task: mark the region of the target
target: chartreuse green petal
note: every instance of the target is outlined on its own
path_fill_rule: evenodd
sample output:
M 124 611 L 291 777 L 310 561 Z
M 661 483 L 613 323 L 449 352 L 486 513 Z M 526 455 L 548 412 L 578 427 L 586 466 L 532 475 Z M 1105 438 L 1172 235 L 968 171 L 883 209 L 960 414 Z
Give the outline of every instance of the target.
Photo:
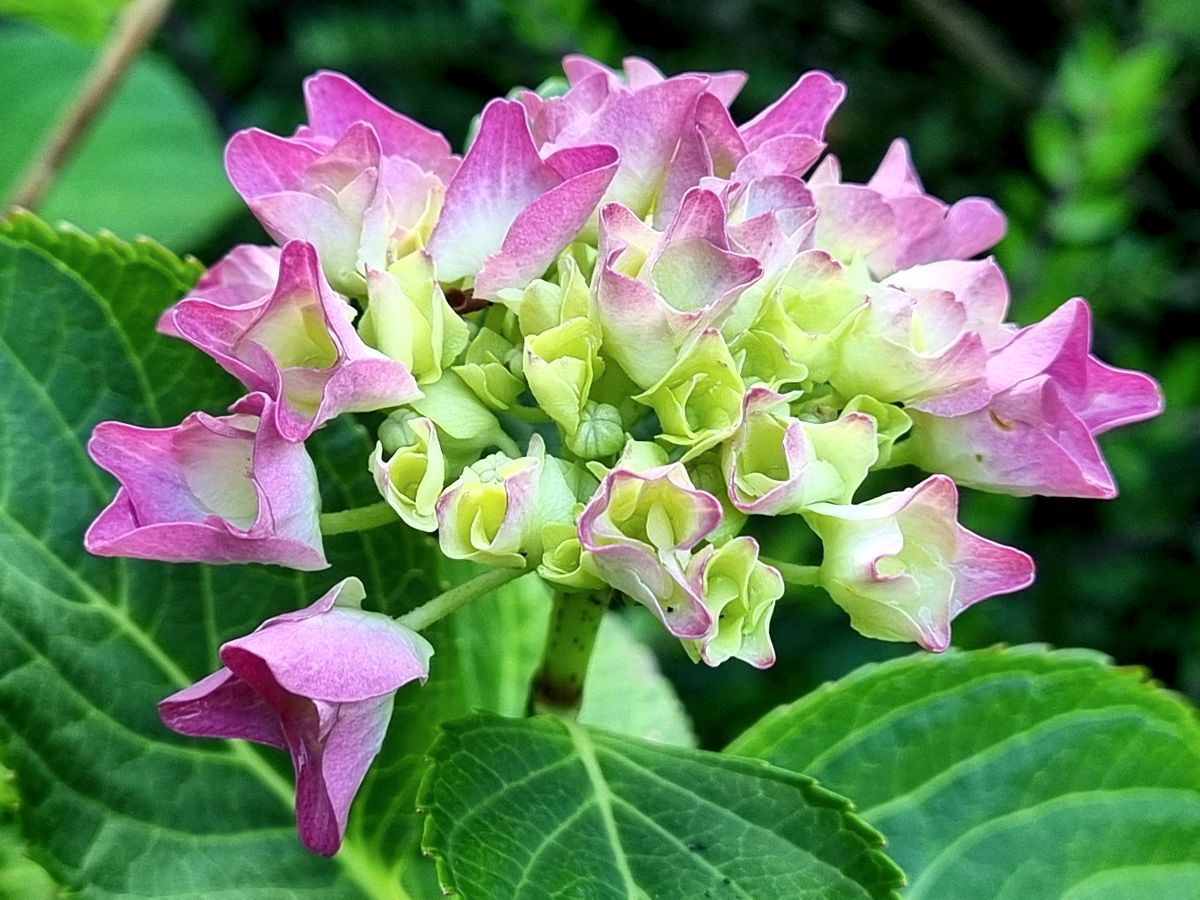
M 853 797 L 860 815 L 887 835 L 889 851 L 909 876 L 905 897 L 916 899 L 973 896 L 995 898 L 1072 897 L 1182 898 L 1200 896 L 1200 730 L 1195 711 L 1174 694 L 1157 688 L 1139 669 L 1114 668 L 1097 652 L 1029 647 L 918 655 L 864 668 L 766 716 L 729 746 L 727 753 L 753 757 L 819 778 L 824 785 Z
M 438 426 L 441 449 L 446 456 L 448 473 L 455 474 L 465 466 L 479 459 L 482 451 L 492 447 L 498 447 L 511 456 L 519 455 L 519 449 L 504 431 L 495 416 L 457 374 L 451 370 L 435 383 L 423 387 L 424 396 L 411 404 L 419 415 L 427 417 Z M 408 410 L 400 410 L 392 415 L 403 420 L 412 417 Z M 409 443 L 411 438 L 403 438 L 403 443 Z
M 702 589 L 702 601 L 712 614 L 715 625 L 714 633 L 698 641 L 683 641 L 684 648 L 694 660 L 703 659 L 709 666 L 717 666 L 731 658 L 738 658 L 758 668 L 767 668 L 775 663 L 775 654 L 769 632 L 771 617 L 776 601 L 784 594 L 784 583 L 779 571 L 759 561 L 759 546 L 753 538 L 741 535 L 717 547 L 709 546 L 694 557 L 689 567 L 689 575 L 694 576 Z
M 446 471 L 445 460 L 440 447 L 436 427 L 431 420 L 423 417 L 414 417 L 404 423 L 412 436 L 411 442 L 395 450 L 385 462 L 383 442 L 377 443 L 370 459 L 370 467 L 382 496 L 403 521 L 421 531 L 431 532 L 437 529 L 435 505 L 445 485 Z
M 589 307 L 589 286 L 576 258 L 568 252 L 564 252 L 557 261 L 555 280 L 550 281 L 539 279 L 532 282 L 522 291 L 509 290 L 500 292 L 497 301 L 517 313 L 521 335 L 527 336 L 537 335 L 573 318 L 587 317 Z
M 521 366 L 520 350 L 497 332 L 484 326 L 475 336 L 467 348 L 464 363 L 454 366 L 453 370 L 484 404 L 493 409 L 505 410 L 514 403 L 525 388 L 525 383 L 519 374 Z
M 385 272 L 371 271 L 368 276 L 368 305 L 359 326 L 360 335 L 366 343 L 407 366 L 420 386 L 435 382 L 467 345 L 468 335 L 467 325 L 450 307 L 434 274 L 433 263 L 426 253 L 418 251 L 399 259 Z
M 873 466 L 875 468 L 885 467 L 890 461 L 894 444 L 912 428 L 912 418 L 897 405 L 883 403 L 867 395 L 858 395 L 850 400 L 844 407 L 842 414 L 844 416 L 854 413 L 860 413 L 870 416 L 875 422 L 875 432 L 878 445 L 878 457 Z
M 695 343 L 681 352 L 677 361 L 658 383 L 634 399 L 656 410 L 661 426 L 661 440 L 685 448 L 684 460 L 700 454 L 732 435 L 741 420 L 742 399 L 745 387 L 725 341 L 714 328 L 702 333 Z
M 570 436 L 578 432 L 594 379 L 603 374 L 605 362 L 598 356 L 602 338 L 599 326 L 585 317 L 576 317 L 536 335 L 526 337 L 524 347 L 524 375 L 538 404 Z
M 516 897 L 536 885 L 538 895 L 608 898 L 676 897 L 893 898 L 903 876 L 881 851 L 882 838 L 852 815 L 848 802 L 799 774 L 731 757 L 632 740 L 556 718 L 515 720 L 475 715 L 448 725 L 432 754 L 433 765 L 422 785 L 421 805 L 428 815 L 423 846 L 436 857 L 444 890 L 468 897 Z

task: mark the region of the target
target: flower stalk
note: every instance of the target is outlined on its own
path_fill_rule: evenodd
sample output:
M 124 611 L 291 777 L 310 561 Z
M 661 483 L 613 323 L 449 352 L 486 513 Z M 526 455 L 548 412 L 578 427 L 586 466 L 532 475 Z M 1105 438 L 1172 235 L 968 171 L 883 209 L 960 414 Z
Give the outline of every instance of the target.
M 761 561 L 777 569 L 787 584 L 798 586 L 817 586 L 820 582 L 820 565 L 802 565 L 789 563 L 761 556 Z
M 588 667 L 599 629 L 608 605 L 605 595 L 597 593 L 559 593 L 555 594 L 542 662 L 533 682 L 530 700 L 530 712 L 574 717 L 579 708 Z
M 369 505 L 328 513 L 320 514 L 320 529 L 322 534 L 327 536 L 368 530 L 398 522 L 399 518 L 385 500 Z
M 450 614 L 459 608 L 524 575 L 528 570 L 518 569 L 496 568 L 485 572 L 440 594 L 429 601 L 397 619 L 398 623 L 414 631 L 421 631 Z

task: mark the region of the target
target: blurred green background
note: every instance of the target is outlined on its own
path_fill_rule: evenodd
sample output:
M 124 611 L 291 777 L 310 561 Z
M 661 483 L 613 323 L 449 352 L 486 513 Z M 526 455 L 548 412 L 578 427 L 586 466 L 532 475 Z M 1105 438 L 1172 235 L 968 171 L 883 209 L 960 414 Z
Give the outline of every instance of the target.
M 743 68 L 751 78 L 733 110 L 748 119 L 810 68 L 824 68 L 849 85 L 849 95 L 828 134 L 849 178 L 866 180 L 893 136 L 907 136 L 927 189 L 948 200 L 975 193 L 995 198 L 1009 215 L 1009 235 L 997 251 L 1013 288 L 1013 320 L 1029 324 L 1071 296 L 1087 296 L 1097 313 L 1095 351 L 1111 364 L 1148 370 L 1162 381 L 1169 402 L 1166 415 L 1102 438 L 1123 495 L 1111 503 L 1045 499 L 1019 500 L 964 491 L 963 518 L 968 527 L 1032 552 L 1040 567 L 1034 588 L 975 607 L 955 623 L 955 643 L 965 647 L 1034 641 L 1102 649 L 1123 663 L 1146 664 L 1158 679 L 1200 701 L 1200 517 L 1200 108 L 1200 1 L 1156 0 L 1144 4 L 1055 0 L 1036 8 L 996 2 L 966 4 L 919 0 L 896 4 L 733 0 L 601 3 L 584 0 L 479 0 L 455 3 L 178 0 L 163 29 L 38 210 L 45 216 L 133 237 L 142 232 L 210 264 L 238 240 L 265 241 L 222 177 L 219 154 L 226 135 L 250 124 L 288 134 L 302 118 L 300 79 L 320 67 L 345 71 L 394 107 L 442 130 L 460 146 L 471 118 L 487 98 L 556 74 L 562 54 L 581 51 L 616 65 L 624 54 L 644 55 L 668 72 Z M 780 662 L 765 674 L 733 663 L 715 671 L 695 666 L 643 616 L 637 617 L 694 716 L 703 744 L 716 747 L 770 707 L 871 660 L 910 652 L 911 647 L 869 642 L 821 595 L 798 592 L 778 609 L 773 630 Z M 7 195 L 61 107 L 70 100 L 121 4 L 118 0 L 0 0 L 0 81 L 5 87 L 0 148 L 0 195 Z M 818 552 L 803 529 L 783 520 L 759 533 L 770 555 L 812 561 Z M 878 490 L 913 481 L 915 472 L 881 476 Z

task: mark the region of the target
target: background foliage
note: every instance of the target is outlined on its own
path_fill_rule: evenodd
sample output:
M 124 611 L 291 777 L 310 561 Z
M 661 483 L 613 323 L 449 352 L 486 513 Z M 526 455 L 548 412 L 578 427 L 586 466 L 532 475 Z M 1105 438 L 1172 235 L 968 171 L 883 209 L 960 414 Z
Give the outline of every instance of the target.
M 1200 701 L 1200 610 L 1194 585 L 1200 551 L 1200 327 L 1200 4 L 1195 0 L 1059 0 L 1033 8 L 1000 3 L 737 0 L 709 3 L 566 0 L 464 0 L 445 3 L 252 0 L 230 5 L 179 0 L 156 43 L 106 113 L 40 211 L 93 229 L 107 226 L 126 239 L 144 233 L 209 264 L 236 241 L 263 238 L 219 174 L 221 137 L 250 124 L 287 134 L 301 118 L 300 80 L 318 67 L 343 70 L 397 108 L 444 131 L 459 146 L 484 99 L 556 74 L 561 54 L 581 51 L 615 64 L 626 53 L 645 55 L 666 70 L 742 68 L 752 76 L 734 111 L 747 119 L 809 67 L 828 69 L 851 89 L 828 137 L 851 179 L 866 179 L 894 135 L 907 136 L 928 189 L 949 200 L 971 193 L 995 197 L 1009 215 L 1009 235 L 997 253 L 1010 279 L 1017 322 L 1032 322 L 1072 295 L 1085 295 L 1097 311 L 1096 351 L 1113 364 L 1145 369 L 1163 381 L 1167 414 L 1103 439 L 1123 494 L 1117 501 L 1021 500 L 963 492 L 967 526 L 1032 552 L 1040 567 L 1034 588 L 978 606 L 956 622 L 956 645 L 971 647 L 1030 641 L 1098 648 L 1122 662 L 1146 664 L 1156 678 Z M 694 666 L 641 615 L 629 624 L 660 644 L 662 664 L 688 706 L 701 747 L 716 749 L 772 707 L 868 662 L 908 651 L 859 638 L 822 595 L 797 593 L 797 602 L 780 606 L 773 629 L 781 662 L 765 674 L 729 664 L 718 672 Z M 118 2 L 0 2 L 0 30 L 0 82 L 7 86 L 0 146 L 0 194 L 7 193 L 53 118 L 49 111 L 69 99 Z M 761 533 L 768 554 L 810 562 L 818 549 L 782 526 Z

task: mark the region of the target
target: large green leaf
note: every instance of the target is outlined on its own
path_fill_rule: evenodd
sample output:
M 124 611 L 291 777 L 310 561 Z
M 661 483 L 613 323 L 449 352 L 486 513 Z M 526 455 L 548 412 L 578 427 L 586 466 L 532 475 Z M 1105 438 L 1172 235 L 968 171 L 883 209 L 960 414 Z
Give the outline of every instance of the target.
M 45 218 L 64 218 L 87 230 L 107 228 L 127 238 L 147 234 L 176 248 L 192 248 L 237 210 L 239 201 L 226 180 L 221 163 L 222 136 L 199 95 L 167 62 L 148 53 L 133 66 L 66 164 L 38 209 Z M 93 52 L 51 32 L 29 28 L 10 28 L 0 31 L 0 82 L 5 88 L 5 138 L 0 143 L 0 197 L 7 198 L 63 109 L 69 104 L 91 64 Z
M 803 897 L 826 898 L 891 896 L 902 880 L 899 871 L 879 850 L 881 837 L 848 812 L 849 803 L 804 776 L 760 763 L 691 750 L 654 745 L 553 718 L 515 719 L 476 715 L 449 724 L 432 751 L 433 765 L 422 787 L 421 802 L 429 817 L 424 844 L 438 858 L 444 886 L 468 898 L 593 897 Z
M 1200 731 L 1194 711 L 1174 695 L 1149 685 L 1139 670 L 1111 668 L 1100 654 L 1026 647 L 911 657 L 865 668 L 763 718 L 726 751 L 810 774 L 856 800 L 860 815 L 888 836 L 890 852 L 910 877 L 909 897 L 1200 897 Z

